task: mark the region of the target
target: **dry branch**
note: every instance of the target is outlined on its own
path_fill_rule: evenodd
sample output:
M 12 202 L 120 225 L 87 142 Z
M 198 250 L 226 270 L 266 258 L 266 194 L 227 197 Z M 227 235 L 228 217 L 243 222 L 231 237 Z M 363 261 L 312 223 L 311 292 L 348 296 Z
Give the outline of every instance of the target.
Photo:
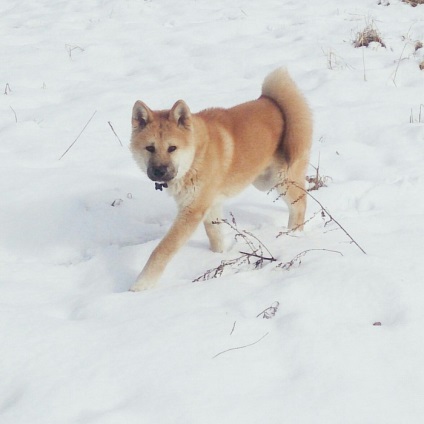
M 212 359 L 213 359 L 227 352 L 234 350 L 242 349 L 248 347 L 252 346 L 258 343 L 266 337 L 269 333 L 268 331 L 266 334 L 256 341 L 247 345 L 231 348 L 218 353 L 219 354 L 214 355 Z
M 75 45 L 73 45 L 65 44 L 65 47 L 68 53 L 70 59 L 72 59 L 72 55 L 73 51 L 77 50 L 81 52 L 84 52 L 84 49 L 79 46 Z
M 305 191 L 321 208 L 322 212 L 324 212 L 332 222 L 336 223 L 336 224 L 346 235 L 351 241 L 353 243 L 365 254 L 366 254 L 365 250 L 359 245 L 347 231 L 330 213 L 315 197 L 305 190 Z
M 398 60 L 398 61 L 395 72 L 394 71 L 393 82 L 396 87 L 396 80 L 397 74 L 400 64 L 402 60 L 403 54 L 407 45 L 407 43 L 406 42 L 401 52 L 401 54 Z
M 14 109 L 10 106 L 9 106 L 12 111 L 14 113 L 15 119 L 16 124 L 18 121 L 17 115 Z
M 410 123 L 424 123 L 424 114 L 423 112 L 424 108 L 424 104 L 421 104 L 419 110 L 418 119 L 415 119 L 413 110 L 411 107 Z
M 257 318 L 262 315 L 262 318 L 266 319 L 270 319 L 273 318 L 278 310 L 279 306 L 280 305 L 278 301 L 275 301 L 271 306 L 267 308 L 256 316 L 256 318 Z
M 293 184 L 307 195 L 313 199 L 321 208 L 320 212 L 322 217 L 328 216 L 329 220 L 324 224 L 326 225 L 331 222 L 334 222 L 345 234 L 351 241 L 354 244 L 366 255 L 366 252 L 347 231 L 322 204 L 321 202 L 308 191 L 294 181 L 289 180 L 285 179 L 285 180 L 275 186 L 274 189 L 279 186 L 284 185 L 288 186 L 289 184 Z M 297 229 L 295 228 L 288 231 L 293 231 Z M 284 233 L 280 233 L 277 237 L 283 234 Z M 282 196 L 281 194 L 277 199 Z
M 59 159 L 60 160 L 62 159 L 73 146 L 76 142 L 87 127 L 93 118 L 97 111 L 94 111 L 93 115 L 91 117 L 81 131 L 76 138 L 72 143 L 61 156 Z
M 122 148 L 123 146 L 123 144 L 121 140 L 115 131 L 110 121 L 108 121 L 108 123 L 112 131 L 118 140 L 121 146 Z
M 311 164 L 311 166 L 316 170 L 315 175 L 307 176 L 306 175 L 306 179 L 309 185 L 310 185 L 307 191 L 312 191 L 317 190 L 323 187 L 327 187 L 327 183 L 332 180 L 332 178 L 328 176 L 324 176 L 320 174 L 320 155 L 318 158 L 318 164 L 315 168 L 315 166 Z
M 205 273 L 193 280 L 193 282 L 199 282 L 219 277 L 222 275 L 226 268 L 240 268 L 242 265 L 253 266 L 254 269 L 258 269 L 262 267 L 265 261 L 271 262 L 275 262 L 276 259 L 269 250 L 255 235 L 248 231 L 239 229 L 234 216 L 231 212 L 231 221 L 224 219 L 220 221 L 213 221 L 215 225 L 227 224 L 235 233 L 234 237 L 237 242 L 240 238 L 244 242 L 250 251 L 251 252 L 239 251 L 242 256 L 228 260 L 223 260 L 217 267 L 209 269 Z
M 289 261 L 284 263 L 282 262 L 277 265 L 277 268 L 282 268 L 280 269 L 288 270 L 297 263 L 300 265 L 302 261 L 301 259 L 308 253 L 312 251 L 322 251 L 340 254 L 342 256 L 344 255 L 339 251 L 332 250 L 328 249 L 308 249 L 306 250 L 301 252 Z

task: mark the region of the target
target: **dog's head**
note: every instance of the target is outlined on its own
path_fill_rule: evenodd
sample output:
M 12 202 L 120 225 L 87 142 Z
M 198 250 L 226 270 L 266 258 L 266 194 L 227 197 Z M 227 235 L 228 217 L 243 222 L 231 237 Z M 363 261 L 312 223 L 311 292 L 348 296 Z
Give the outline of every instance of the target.
M 170 110 L 156 111 L 151 110 L 142 101 L 137 101 L 133 107 L 132 122 L 131 150 L 136 161 L 140 167 L 152 181 L 161 182 L 166 182 L 183 177 L 190 168 L 192 164 L 195 152 L 191 111 L 183 100 L 178 100 Z

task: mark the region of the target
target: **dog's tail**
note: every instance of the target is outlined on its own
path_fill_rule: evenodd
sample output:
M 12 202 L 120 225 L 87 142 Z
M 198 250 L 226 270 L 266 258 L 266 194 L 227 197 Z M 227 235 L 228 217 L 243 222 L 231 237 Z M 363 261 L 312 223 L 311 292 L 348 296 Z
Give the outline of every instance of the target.
M 282 112 L 284 119 L 284 129 L 282 145 L 282 151 L 285 160 L 289 165 L 299 160 L 307 162 L 312 139 L 312 114 L 304 97 L 294 82 L 289 75 L 286 69 L 282 68 L 278 68 L 268 75 L 265 79 L 262 86 L 262 95 L 270 98 L 277 103 Z

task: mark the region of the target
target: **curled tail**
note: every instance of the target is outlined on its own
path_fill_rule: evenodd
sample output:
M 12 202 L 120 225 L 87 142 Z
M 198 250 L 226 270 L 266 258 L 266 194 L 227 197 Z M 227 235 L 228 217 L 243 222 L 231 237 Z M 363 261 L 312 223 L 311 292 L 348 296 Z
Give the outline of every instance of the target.
M 262 95 L 269 97 L 277 103 L 283 113 L 284 121 L 284 131 L 282 145 L 282 151 L 285 161 L 289 166 L 299 160 L 306 164 L 308 160 L 312 139 L 312 114 L 305 98 L 289 75 L 286 69 L 282 68 L 278 68 L 268 75 L 265 79 L 262 86 Z

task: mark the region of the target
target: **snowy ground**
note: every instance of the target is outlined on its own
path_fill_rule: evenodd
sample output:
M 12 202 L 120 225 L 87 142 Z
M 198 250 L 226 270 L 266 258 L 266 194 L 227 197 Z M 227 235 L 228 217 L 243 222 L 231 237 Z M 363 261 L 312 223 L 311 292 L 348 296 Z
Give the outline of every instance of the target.
M 1 424 L 229 423 L 418 424 L 424 421 L 424 286 L 423 282 L 424 198 L 424 105 L 424 73 L 418 66 L 424 59 L 424 49 L 415 50 L 416 41 L 424 41 L 424 5 L 413 8 L 397 0 L 384 7 L 375 0 L 341 1 L 227 0 L 165 0 L 21 1 L 3 0 L 0 5 L 0 200 L 0 420 Z M 233 212 L 240 228 L 253 232 L 283 264 L 307 249 L 330 249 L 311 251 L 286 272 L 270 264 L 258 271 L 231 269 L 221 278 L 193 284 L 192 280 L 224 260 L 236 257 L 241 248 L 226 227 L 228 251 L 225 255 L 210 253 L 202 228 L 172 262 L 156 290 L 134 294 L 127 291 L 151 252 L 172 222 L 176 209 L 171 198 L 159 192 L 137 168 L 128 151 L 131 107 L 138 98 L 153 108 L 167 108 L 182 97 L 194 111 L 210 106 L 229 106 L 257 97 L 264 75 L 280 65 L 286 65 L 308 99 L 316 121 L 311 163 L 330 179 L 327 187 L 312 193 L 368 254 L 364 255 L 333 222 L 325 226 L 319 215 L 309 222 L 302 237 L 275 237 L 287 225 L 287 207 L 252 188 L 226 205 L 226 214 Z M 386 47 L 375 44 L 355 50 L 351 41 L 369 23 L 379 30 Z M 273 319 L 256 318 L 259 313 L 278 301 L 280 306 Z M 69 152 L 59 160 L 95 112 L 94 117 Z M 309 201 L 308 218 L 321 209 L 313 200 Z M 108 121 L 122 141 L 122 148 Z

